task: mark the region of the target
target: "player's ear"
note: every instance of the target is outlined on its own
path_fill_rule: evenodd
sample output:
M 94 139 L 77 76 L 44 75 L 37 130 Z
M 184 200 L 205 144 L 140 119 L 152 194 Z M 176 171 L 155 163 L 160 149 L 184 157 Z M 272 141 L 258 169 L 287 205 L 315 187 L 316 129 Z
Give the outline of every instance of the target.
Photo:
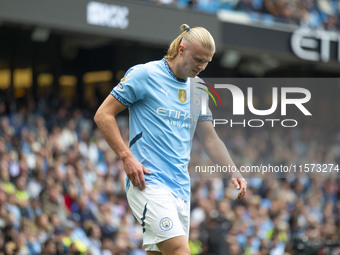
M 184 50 L 184 46 L 185 45 L 181 44 L 179 46 L 178 52 L 179 54 L 183 54 Z

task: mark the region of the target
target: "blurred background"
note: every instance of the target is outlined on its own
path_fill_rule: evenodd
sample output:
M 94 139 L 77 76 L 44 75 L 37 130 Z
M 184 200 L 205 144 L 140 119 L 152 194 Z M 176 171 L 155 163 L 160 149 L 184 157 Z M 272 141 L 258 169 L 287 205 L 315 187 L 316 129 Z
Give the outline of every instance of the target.
M 141 247 L 142 229 L 131 213 L 125 197 L 125 174 L 120 160 L 108 146 L 93 122 L 95 110 L 132 65 L 163 58 L 170 42 L 179 34 L 181 24 L 206 27 L 216 39 L 217 51 L 214 58 L 201 77 L 236 77 L 240 78 L 299 77 L 340 77 L 340 2 L 335 0 L 157 0 L 123 1 L 33 0 L 29 1 L 11 0 L 0 0 L 0 254 L 65 254 L 140 255 L 145 253 Z M 250 178 L 247 196 L 241 201 L 233 201 L 234 193 L 227 178 L 206 178 L 192 173 L 191 233 L 189 243 L 193 254 L 254 254 L 258 255 L 309 254 L 340 254 L 340 182 L 338 178 L 313 178 L 303 175 L 280 179 Z M 327 129 L 302 125 L 295 129 L 270 131 L 265 128 L 258 130 L 231 128 L 220 134 L 237 164 L 254 165 L 261 163 L 283 164 L 289 161 L 340 164 L 340 131 L 338 123 Z M 340 89 L 339 83 L 331 87 L 312 87 L 316 94 L 323 95 L 323 102 L 317 108 L 330 120 L 339 121 L 337 97 Z M 128 112 L 124 111 L 118 118 L 123 137 L 128 144 Z M 196 138 L 193 142 L 193 161 L 206 158 Z

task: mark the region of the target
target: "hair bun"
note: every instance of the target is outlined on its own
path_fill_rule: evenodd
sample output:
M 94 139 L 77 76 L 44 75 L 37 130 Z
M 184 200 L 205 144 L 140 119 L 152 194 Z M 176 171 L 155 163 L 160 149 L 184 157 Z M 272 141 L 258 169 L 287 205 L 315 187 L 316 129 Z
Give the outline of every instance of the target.
M 182 24 L 181 26 L 181 30 L 183 31 L 187 31 L 190 30 L 190 26 L 186 24 Z

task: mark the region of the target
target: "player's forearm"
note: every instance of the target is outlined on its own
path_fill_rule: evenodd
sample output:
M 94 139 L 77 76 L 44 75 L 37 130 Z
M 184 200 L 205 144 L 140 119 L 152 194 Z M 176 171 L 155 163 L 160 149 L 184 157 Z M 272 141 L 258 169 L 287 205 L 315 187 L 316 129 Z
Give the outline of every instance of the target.
M 205 151 L 213 163 L 223 166 L 235 166 L 235 164 L 232 159 L 224 143 L 218 138 L 217 139 L 211 140 L 203 144 L 204 148 Z
M 210 139 L 202 145 L 204 146 L 205 151 L 213 163 L 220 165 L 220 166 L 235 167 L 237 168 L 230 155 L 225 145 L 220 138 L 216 137 L 214 138 L 216 139 Z M 233 172 L 232 177 L 239 178 L 243 178 L 243 177 L 240 172 Z
M 127 158 L 131 156 L 132 156 L 132 154 L 122 137 L 117 124 L 115 116 L 108 114 L 103 113 L 99 113 L 97 112 L 94 119 L 103 136 L 109 145 L 115 152 L 123 161 Z

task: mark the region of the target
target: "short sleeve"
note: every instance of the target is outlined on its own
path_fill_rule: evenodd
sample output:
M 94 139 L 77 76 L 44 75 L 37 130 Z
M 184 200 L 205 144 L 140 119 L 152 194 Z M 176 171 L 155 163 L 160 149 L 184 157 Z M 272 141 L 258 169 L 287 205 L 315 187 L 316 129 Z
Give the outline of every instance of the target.
M 143 65 L 139 65 L 131 68 L 126 72 L 124 76 L 116 86 L 112 90 L 110 94 L 116 98 L 119 102 L 128 107 L 130 107 L 134 103 L 138 101 L 143 99 L 145 94 L 145 82 L 147 78 L 147 73 L 146 69 Z
M 199 115 L 198 122 L 205 121 L 213 121 L 213 117 L 210 109 L 208 106 L 207 111 L 207 113 L 203 114 L 202 113 Z

